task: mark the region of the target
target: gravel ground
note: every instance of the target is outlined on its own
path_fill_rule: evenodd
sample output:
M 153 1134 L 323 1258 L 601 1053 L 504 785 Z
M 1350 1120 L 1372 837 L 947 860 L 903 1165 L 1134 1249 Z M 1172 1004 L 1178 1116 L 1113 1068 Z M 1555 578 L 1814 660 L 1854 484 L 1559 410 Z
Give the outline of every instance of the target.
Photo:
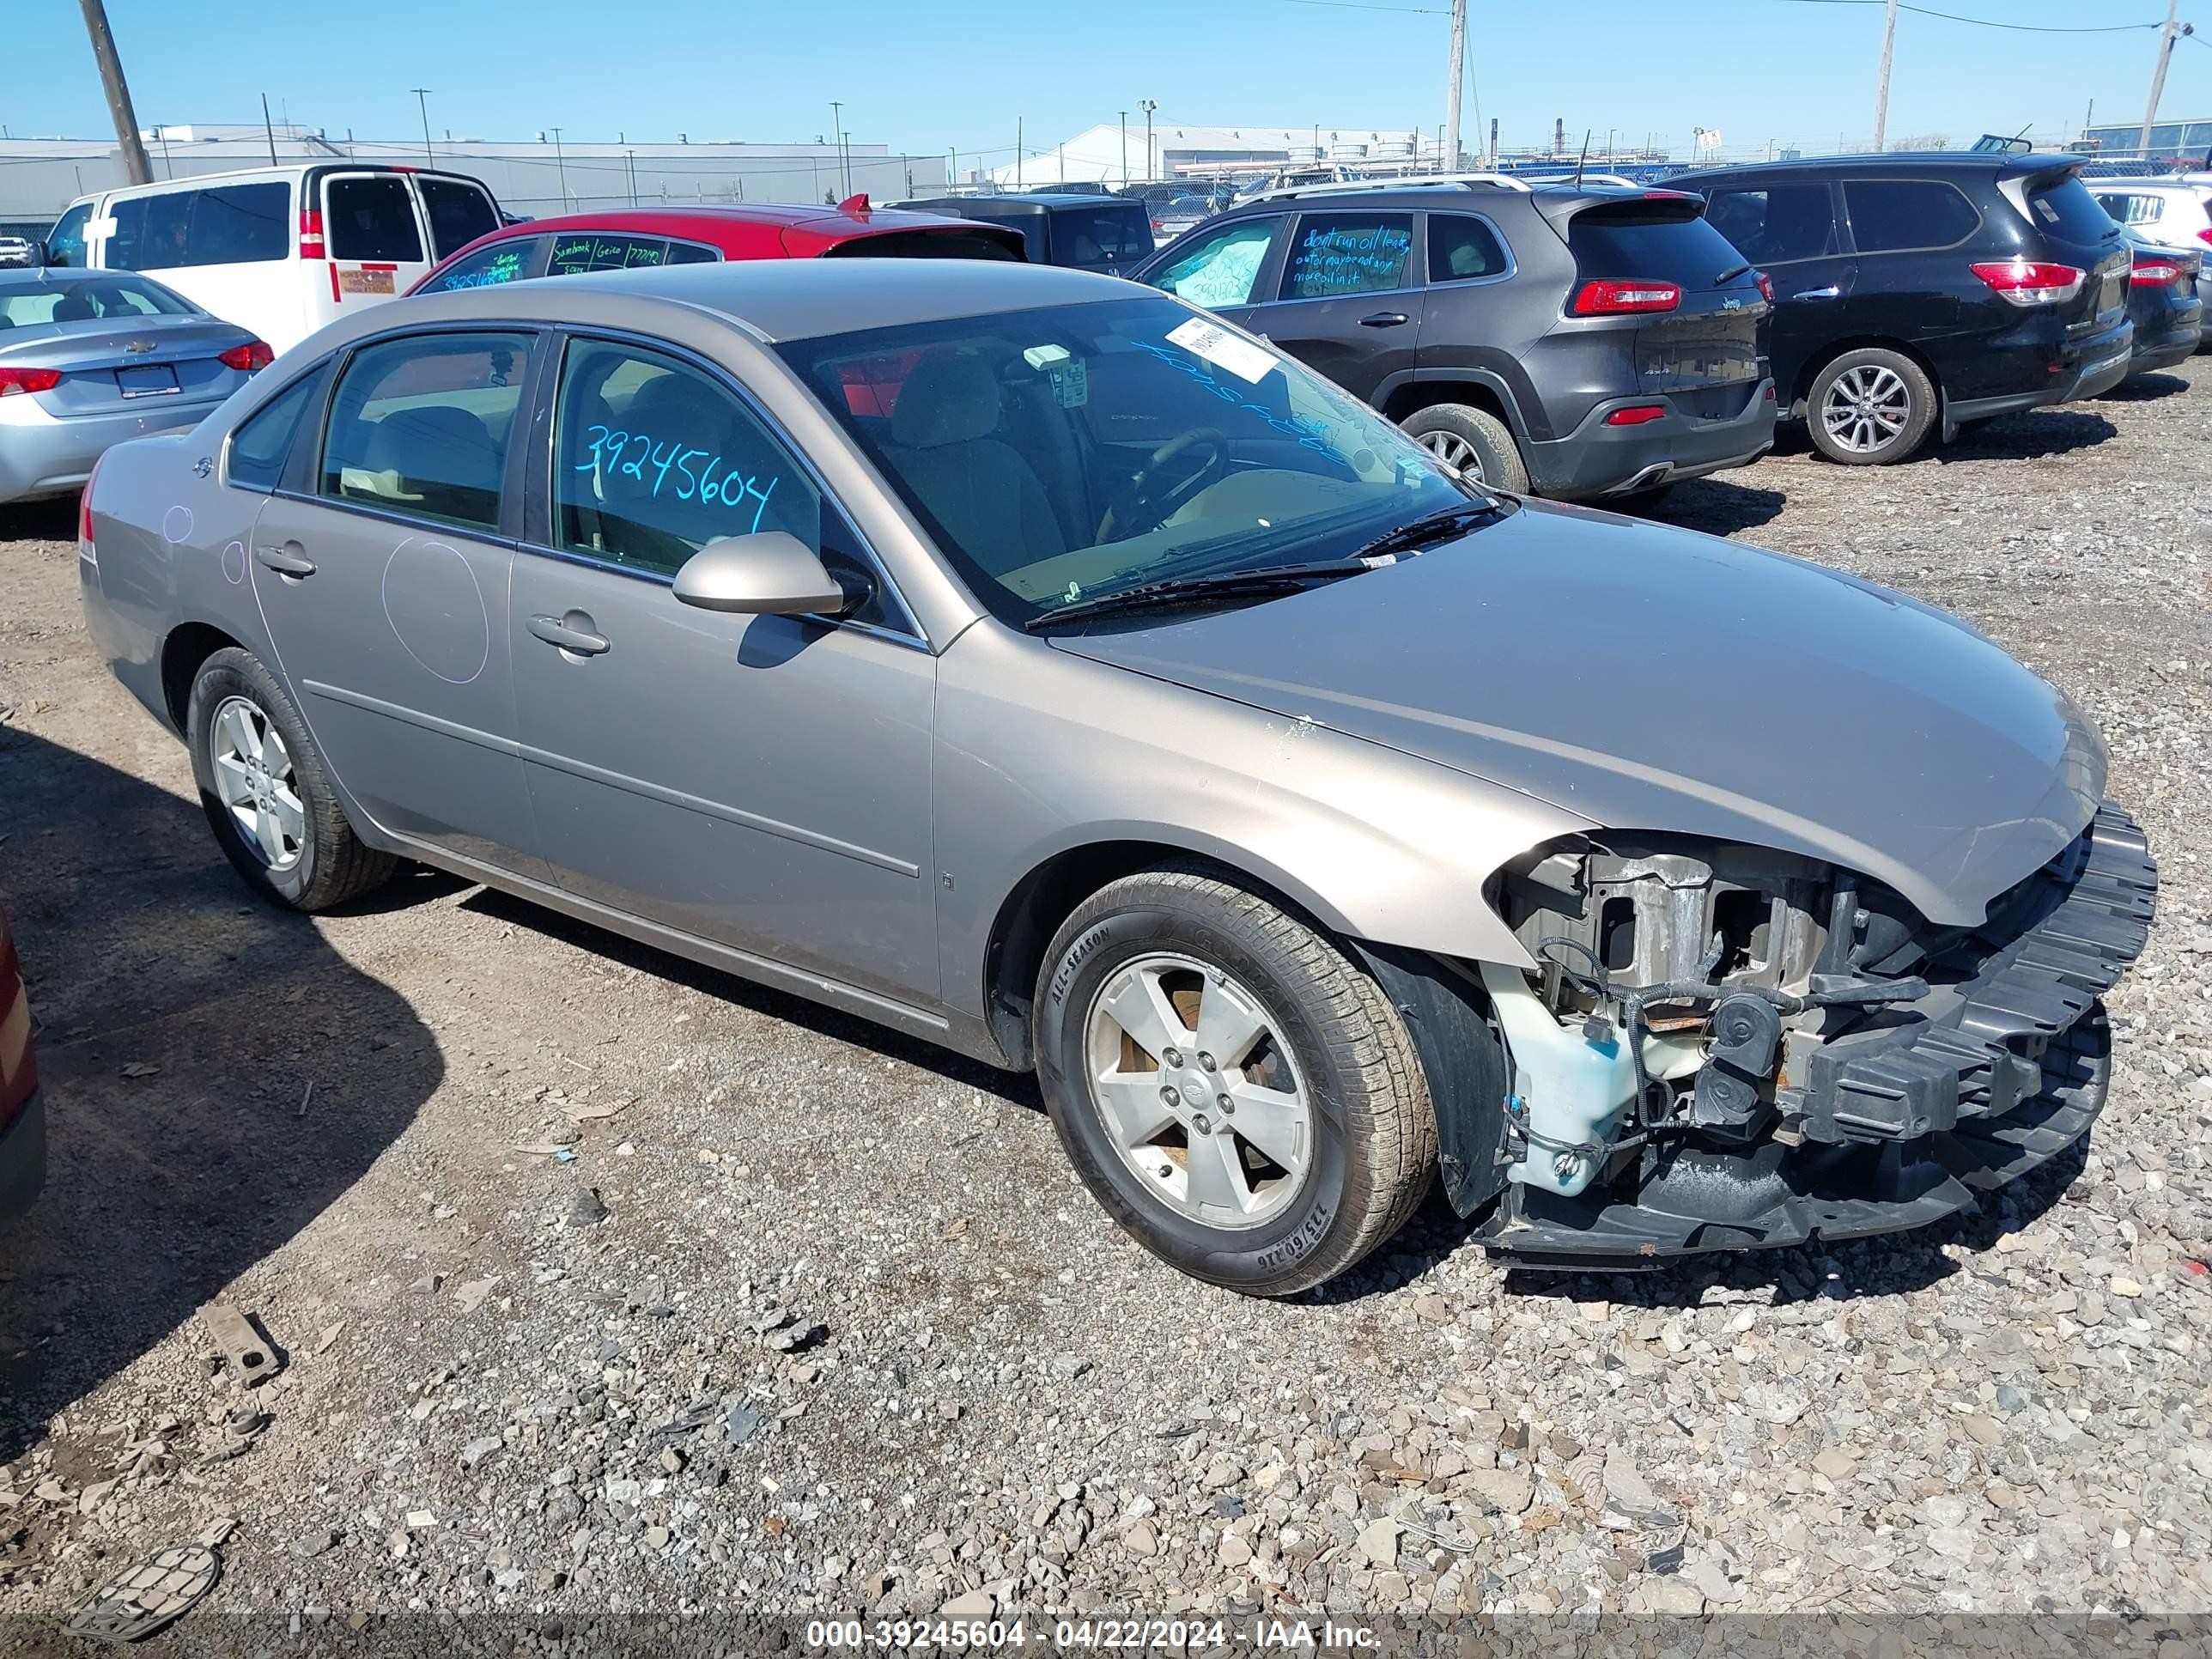
M 690 1617 L 735 1652 L 787 1637 L 742 1614 L 1333 1609 L 1437 1630 L 1486 1611 L 2198 1613 L 2212 1607 L 2206 1128 L 2212 1121 L 2212 826 L 2204 744 L 2212 716 L 2205 497 L 2212 489 L 2212 373 L 2201 364 L 2095 405 L 2012 418 L 1911 466 L 1853 471 L 1796 453 L 1679 490 L 1665 517 L 1858 571 L 1963 613 L 2080 700 L 2112 744 L 2114 790 L 2154 836 L 2166 887 L 2148 954 L 2112 1000 L 2119 1037 L 2113 1097 L 2090 1147 L 1973 1221 L 1905 1237 L 1626 1276 L 1504 1274 L 1434 1206 L 1354 1276 L 1297 1304 L 1255 1304 L 1179 1279 L 1110 1225 L 1069 1174 L 1032 1088 L 811 1006 L 702 971 L 440 876 L 415 876 L 351 911 L 309 921 L 252 903 L 212 847 L 183 758 L 94 662 L 79 620 L 69 507 L 0 515 L 0 883 L 33 977 L 55 1141 L 48 1197 L 0 1243 L 0 1646 L 43 1632 L 118 1565 L 229 1520 L 221 1587 L 154 1650 L 200 1651 L 223 1630 L 404 1630 L 410 1614 L 510 1610 L 534 1639 L 591 1615 Z M 283 1356 L 280 1376 L 252 1389 L 223 1367 L 194 1310 L 217 1296 L 254 1315 Z

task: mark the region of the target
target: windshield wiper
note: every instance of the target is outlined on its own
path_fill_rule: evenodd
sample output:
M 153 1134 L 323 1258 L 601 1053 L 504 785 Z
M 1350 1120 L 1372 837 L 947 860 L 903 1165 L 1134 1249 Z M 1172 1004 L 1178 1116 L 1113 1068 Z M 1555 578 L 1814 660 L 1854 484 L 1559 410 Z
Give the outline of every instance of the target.
M 1032 633 L 1071 619 L 1175 606 L 1213 599 L 1231 599 L 1292 592 L 1313 584 L 1359 574 L 1395 562 L 1386 557 L 1356 556 L 1352 558 L 1252 568 L 1158 580 L 1067 603 L 1027 619 L 1022 626 Z
M 1728 268 L 1712 278 L 1711 285 L 1717 288 L 1751 270 L 1753 267 L 1749 263 L 1741 263 Z
M 1507 510 L 1503 501 L 1494 501 L 1451 507 L 1413 520 L 1376 538 L 1357 550 L 1355 556 L 1364 558 L 1409 550 L 1448 539 L 1486 520 L 1503 514 Z

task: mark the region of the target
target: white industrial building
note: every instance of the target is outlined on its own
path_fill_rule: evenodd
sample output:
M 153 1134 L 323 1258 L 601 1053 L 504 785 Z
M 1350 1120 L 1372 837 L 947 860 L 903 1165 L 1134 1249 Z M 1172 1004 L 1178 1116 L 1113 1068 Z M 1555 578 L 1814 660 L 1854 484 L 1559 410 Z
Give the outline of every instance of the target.
M 1121 183 L 1188 177 L 1237 176 L 1285 164 L 1336 162 L 1360 166 L 1434 167 L 1442 150 L 1439 136 L 1411 130 L 1344 129 L 1311 124 L 1291 127 L 1202 125 L 1154 120 L 1149 130 L 1140 113 L 1127 121 L 1103 122 L 1049 148 L 1030 149 L 1018 161 L 966 174 L 962 183 L 987 183 L 1002 189 L 1037 189 L 1064 183 Z
M 155 180 L 270 165 L 272 150 L 280 164 L 342 162 L 349 159 L 439 167 L 476 176 L 509 211 L 538 216 L 587 208 L 684 203 L 817 202 L 861 191 L 882 200 L 939 191 L 946 179 L 945 154 L 908 155 L 881 144 L 822 142 L 783 143 L 740 142 L 584 143 L 550 131 L 520 141 L 435 136 L 429 141 L 364 141 L 299 125 L 149 126 L 141 134 Z M 112 140 L 0 139 L 0 223 L 48 224 L 76 196 L 127 182 L 119 149 Z

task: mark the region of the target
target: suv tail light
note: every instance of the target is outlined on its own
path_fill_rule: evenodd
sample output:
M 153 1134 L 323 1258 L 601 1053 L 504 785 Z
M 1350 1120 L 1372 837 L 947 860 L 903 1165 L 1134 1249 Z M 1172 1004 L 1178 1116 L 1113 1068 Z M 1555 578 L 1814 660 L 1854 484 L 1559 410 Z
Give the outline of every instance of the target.
M 299 215 L 299 255 L 303 259 L 322 259 L 325 258 L 325 241 L 322 216 L 319 209 L 303 209 Z
M 0 917 L 0 1132 L 14 1126 L 37 1086 L 36 1058 L 31 1042 L 31 1024 L 27 997 L 22 987 L 16 955 L 3 917 Z
M 251 374 L 266 367 L 273 361 L 273 349 L 264 343 L 257 340 L 231 348 L 217 354 L 218 361 L 229 368 Z
M 1973 273 L 2008 301 L 2023 307 L 2070 300 L 2080 293 L 2087 274 L 2083 270 L 2069 265 L 2017 258 L 2010 261 L 1975 263 L 1970 268 Z
M 1599 279 L 1584 283 L 1575 295 L 1569 309 L 1571 314 L 1583 316 L 1665 312 L 1677 308 L 1681 293 L 1679 284 L 1657 279 Z
M 62 379 L 62 371 L 58 369 L 0 365 L 0 397 L 41 392 L 53 389 Z
M 1771 306 L 1775 301 L 1775 290 L 1770 276 L 1763 270 L 1754 270 L 1752 274 L 1763 299 Z
M 2156 287 L 2177 283 L 2183 275 L 2185 267 L 2179 260 L 2138 248 L 2134 252 L 2130 280 L 2132 286 Z

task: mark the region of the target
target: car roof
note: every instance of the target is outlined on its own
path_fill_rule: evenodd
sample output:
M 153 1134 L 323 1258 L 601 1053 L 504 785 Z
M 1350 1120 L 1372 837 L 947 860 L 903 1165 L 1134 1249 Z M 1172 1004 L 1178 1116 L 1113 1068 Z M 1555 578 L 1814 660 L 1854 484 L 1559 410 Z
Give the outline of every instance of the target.
M 786 228 L 804 225 L 820 233 L 847 229 L 853 234 L 957 223 L 945 216 L 893 209 L 801 204 L 761 204 L 617 208 L 532 219 L 487 234 L 483 240 L 579 230 L 622 230 L 641 234 L 687 236 L 707 241 L 739 228 Z
M 1894 173 L 1982 172 L 2021 177 L 2085 166 L 2092 158 L 2082 155 L 2048 152 L 2002 152 L 1947 150 L 1834 155 L 1738 163 L 1692 169 L 1668 179 L 1667 185 L 1692 186 L 1698 179 L 1758 173 Z
M 574 297 L 586 293 L 638 301 L 641 327 L 654 309 L 677 306 L 720 314 L 768 343 L 1032 309 L 1161 295 L 1118 277 L 1004 260 L 874 258 L 846 260 L 757 260 L 608 271 L 414 296 L 362 312 L 365 332 L 404 320 L 396 306 L 435 319 L 466 321 L 488 317 L 555 323 L 571 320 Z

